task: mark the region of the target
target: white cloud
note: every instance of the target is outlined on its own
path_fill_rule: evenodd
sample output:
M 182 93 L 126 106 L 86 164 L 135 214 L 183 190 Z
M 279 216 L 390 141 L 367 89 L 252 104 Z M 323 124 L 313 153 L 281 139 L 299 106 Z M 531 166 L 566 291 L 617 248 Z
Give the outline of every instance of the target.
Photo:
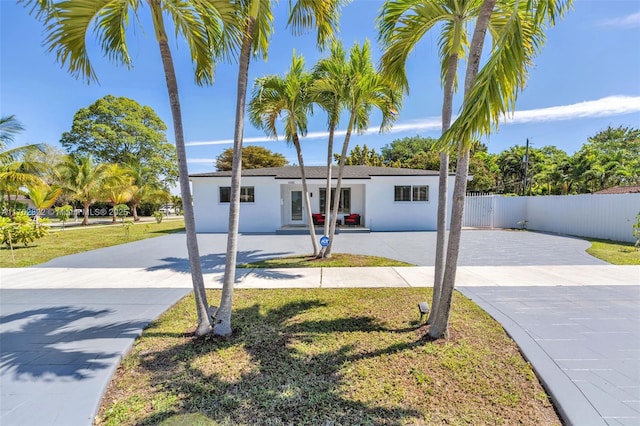
M 640 12 L 621 17 L 614 18 L 602 21 L 601 21 L 600 25 L 605 26 L 611 26 L 629 28 L 633 28 L 640 27 Z
M 515 111 L 513 115 L 506 118 L 505 124 L 510 124 L 558 121 L 594 117 L 602 117 L 620 115 L 637 112 L 640 112 L 640 96 L 613 96 L 591 101 L 587 101 L 569 105 L 535 109 L 531 110 Z
M 614 116 L 640 112 L 640 96 L 611 96 L 596 100 L 580 102 L 575 104 L 517 111 L 503 119 L 503 125 L 529 123 L 559 121 L 584 118 Z M 414 132 L 429 130 L 437 130 L 441 128 L 441 117 L 429 117 L 422 119 L 396 123 L 389 133 Z M 232 139 L 191 142 L 186 143 L 187 146 L 196 146 L 232 144 Z M 243 139 L 245 143 L 261 143 L 283 141 L 265 137 L 252 137 Z M 328 132 L 311 132 L 304 139 L 328 138 Z M 378 133 L 379 129 L 375 126 L 364 133 L 369 134 Z M 345 130 L 335 131 L 335 136 L 345 136 Z M 203 163 L 211 160 L 202 160 Z M 189 162 L 197 162 L 195 159 Z

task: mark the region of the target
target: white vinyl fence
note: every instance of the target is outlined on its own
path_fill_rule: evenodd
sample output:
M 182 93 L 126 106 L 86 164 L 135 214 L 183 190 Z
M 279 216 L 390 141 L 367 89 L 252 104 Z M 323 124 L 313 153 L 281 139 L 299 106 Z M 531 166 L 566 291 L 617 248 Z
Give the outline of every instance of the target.
M 465 202 L 464 226 L 469 227 L 508 228 L 520 228 L 519 221 L 526 221 L 526 229 L 570 235 L 631 242 L 635 240 L 632 235 L 632 226 L 636 221 L 636 216 L 640 211 L 640 194 L 590 194 L 563 196 L 509 197 L 495 195 L 467 195 Z

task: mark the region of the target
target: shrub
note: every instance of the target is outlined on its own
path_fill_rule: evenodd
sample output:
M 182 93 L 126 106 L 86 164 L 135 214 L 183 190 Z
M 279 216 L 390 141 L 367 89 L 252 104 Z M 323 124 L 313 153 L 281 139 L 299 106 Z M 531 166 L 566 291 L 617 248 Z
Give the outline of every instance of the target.
M 0 217 L 0 231 L 1 243 L 8 247 L 12 247 L 20 242 L 25 246 L 39 238 L 44 237 L 48 232 L 47 220 L 43 219 L 40 221 L 32 221 L 26 212 L 16 212 L 12 218 L 4 217 Z
M 73 210 L 73 207 L 69 205 L 67 205 L 60 207 L 56 207 L 55 210 L 56 217 L 61 221 L 63 225 L 63 230 L 67 220 L 69 219 Z

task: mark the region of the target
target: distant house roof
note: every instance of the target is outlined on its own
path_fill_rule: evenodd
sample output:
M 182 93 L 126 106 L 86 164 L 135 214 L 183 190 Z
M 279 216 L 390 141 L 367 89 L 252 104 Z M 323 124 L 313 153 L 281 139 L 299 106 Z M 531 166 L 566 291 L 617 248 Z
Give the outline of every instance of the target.
M 437 176 L 439 171 L 398 168 L 365 166 L 344 166 L 343 179 L 369 179 L 373 176 Z M 279 167 L 242 170 L 242 177 L 255 176 L 272 177 L 276 179 L 301 179 L 300 167 L 296 166 Z M 307 179 L 326 179 L 327 166 L 305 166 L 305 174 Z M 231 177 L 231 171 L 218 171 L 215 172 L 192 174 L 189 177 Z M 336 180 L 338 172 L 338 166 L 332 166 L 332 177 Z
M 636 185 L 637 186 L 617 186 L 604 189 L 600 191 L 595 192 L 594 194 L 619 194 L 636 193 L 640 193 L 640 186 Z

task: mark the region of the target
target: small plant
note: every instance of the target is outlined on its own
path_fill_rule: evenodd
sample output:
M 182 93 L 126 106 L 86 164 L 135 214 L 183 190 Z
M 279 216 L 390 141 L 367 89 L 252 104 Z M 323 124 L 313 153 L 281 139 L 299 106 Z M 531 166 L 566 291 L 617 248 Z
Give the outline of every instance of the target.
M 122 224 L 125 236 L 125 237 L 128 241 L 130 237 L 130 232 L 131 228 L 134 224 L 134 222 L 130 220 L 125 221 L 123 217 L 123 219 Z
M 517 226 L 518 225 L 520 230 L 525 230 L 527 229 L 527 225 L 528 221 L 526 220 L 521 220 L 517 222 Z
M 113 213 L 115 217 L 120 218 L 124 226 L 125 220 L 125 218 L 128 216 L 130 208 L 125 204 L 118 204 L 113 207 Z
M 56 217 L 62 222 L 63 228 L 64 230 L 66 221 L 69 219 L 73 210 L 73 207 L 69 205 L 67 205 L 60 207 L 56 207 L 55 210 Z
M 634 245 L 635 249 L 636 250 L 640 249 L 640 212 L 639 212 L 636 217 L 637 222 L 636 223 L 632 225 L 632 234 L 636 239 L 636 241 Z
M 162 221 L 164 216 L 162 212 L 157 211 L 153 213 L 153 217 L 155 218 L 157 223 L 160 224 Z

